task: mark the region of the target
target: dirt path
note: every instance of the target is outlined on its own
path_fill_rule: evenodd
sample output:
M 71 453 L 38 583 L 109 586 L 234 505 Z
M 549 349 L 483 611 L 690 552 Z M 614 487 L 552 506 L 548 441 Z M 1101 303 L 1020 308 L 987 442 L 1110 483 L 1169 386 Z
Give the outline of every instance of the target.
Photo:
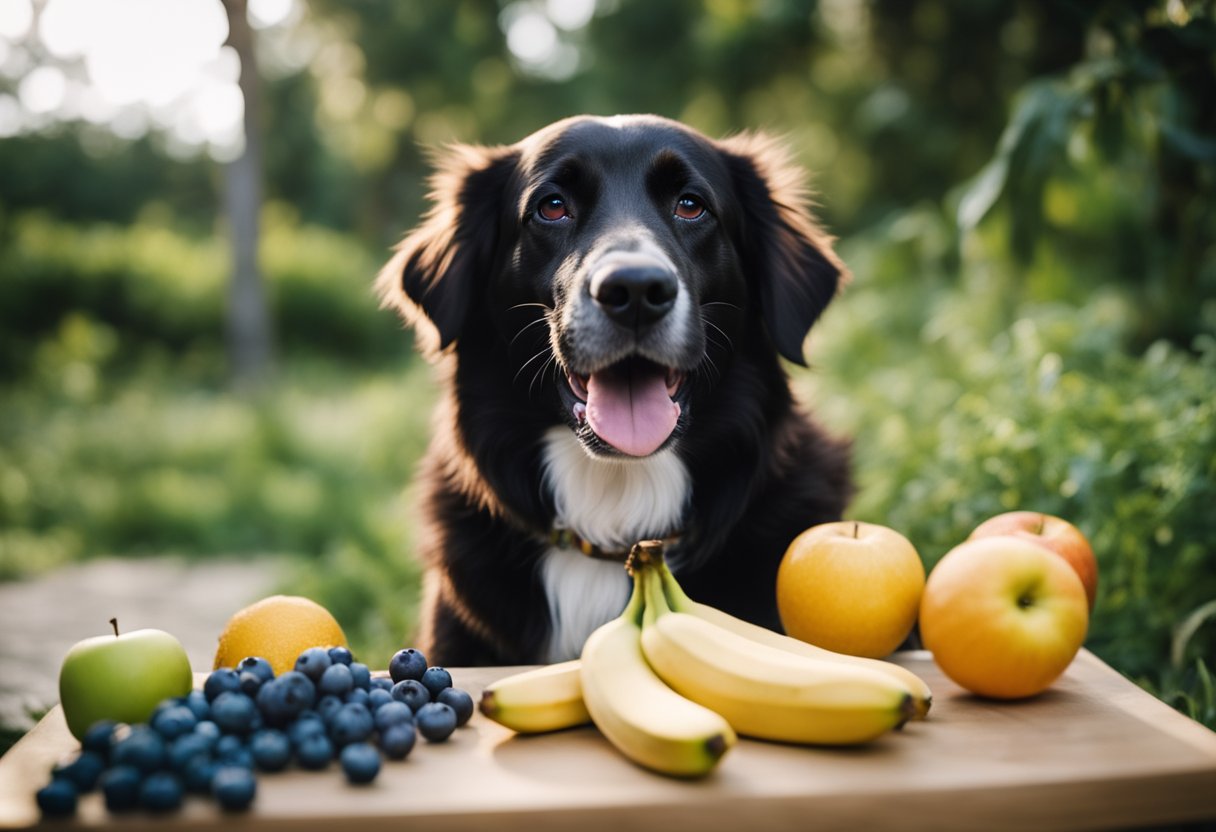
M 174 558 L 101 560 L 70 566 L 31 581 L 0 583 L 0 725 L 22 728 L 33 726 L 28 712 L 48 707 L 58 701 L 57 682 L 60 663 L 67 650 L 80 639 L 109 632 L 108 618 L 117 617 L 122 631 L 151 627 L 166 630 L 182 641 L 196 670 L 209 669 L 219 632 L 230 615 L 248 603 L 273 591 L 278 573 L 272 560 L 216 561 L 192 562 Z

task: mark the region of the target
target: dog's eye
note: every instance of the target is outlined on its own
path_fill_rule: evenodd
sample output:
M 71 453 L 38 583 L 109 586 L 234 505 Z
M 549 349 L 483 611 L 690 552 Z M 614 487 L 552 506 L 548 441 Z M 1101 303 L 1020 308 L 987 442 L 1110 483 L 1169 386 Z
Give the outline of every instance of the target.
M 700 218 L 706 211 L 704 203 L 698 198 L 691 195 L 685 194 L 679 198 L 676 204 L 674 212 L 676 217 L 686 220 L 695 220 Z
M 545 197 L 540 202 L 536 210 L 537 215 L 541 218 L 548 221 L 558 221 L 570 215 L 565 200 L 559 195 L 553 194 Z

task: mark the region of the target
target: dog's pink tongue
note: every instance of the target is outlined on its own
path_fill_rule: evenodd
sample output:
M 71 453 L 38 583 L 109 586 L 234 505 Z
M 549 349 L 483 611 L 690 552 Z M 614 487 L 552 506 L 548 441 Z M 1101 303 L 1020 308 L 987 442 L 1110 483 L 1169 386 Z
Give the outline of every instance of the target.
M 675 429 L 681 407 L 668 396 L 664 372 L 657 368 L 651 373 L 635 369 L 630 372 L 592 373 L 587 382 L 587 416 L 590 426 L 600 438 L 625 454 L 636 456 L 646 456 L 657 450 Z

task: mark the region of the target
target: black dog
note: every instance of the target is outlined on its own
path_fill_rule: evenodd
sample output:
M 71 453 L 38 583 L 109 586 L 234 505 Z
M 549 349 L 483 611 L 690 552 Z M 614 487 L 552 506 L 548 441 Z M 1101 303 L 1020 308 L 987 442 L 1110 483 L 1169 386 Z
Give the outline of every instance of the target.
M 642 538 L 669 538 L 669 562 L 691 597 L 776 629 L 775 576 L 781 556 L 794 536 L 812 524 L 837 519 L 851 494 L 846 445 L 825 435 L 795 405 L 778 355 L 801 364 L 803 338 L 836 291 L 845 271 L 809 214 L 797 171 L 771 141 L 750 135 L 715 142 L 678 123 L 651 116 L 565 119 L 507 148 L 454 147 L 438 165 L 431 213 L 402 243 L 377 280 L 381 298 L 421 329 L 423 345 L 445 371 L 445 392 L 430 449 L 422 465 L 424 523 L 419 541 L 427 569 L 420 645 L 434 662 L 453 665 L 532 663 L 576 658 L 588 633 L 623 610 L 630 584 L 621 564 L 631 544 Z

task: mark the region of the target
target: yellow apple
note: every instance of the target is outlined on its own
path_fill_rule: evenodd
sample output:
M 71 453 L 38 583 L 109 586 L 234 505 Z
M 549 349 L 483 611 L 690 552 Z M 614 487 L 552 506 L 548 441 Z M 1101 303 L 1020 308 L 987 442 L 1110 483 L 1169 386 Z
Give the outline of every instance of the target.
M 815 526 L 798 535 L 788 548 L 777 572 L 777 605 L 783 627 L 790 636 L 835 652 L 874 658 L 886 656 L 903 642 L 915 623 L 925 580 L 924 567 L 916 550 L 904 536 L 885 526 L 842 520 Z
M 1068 666 L 1084 641 L 1088 623 L 1088 606 L 1082 581 L 1066 561 L 1042 546 L 1016 536 L 994 536 L 966 541 L 946 554 L 928 576 L 920 608 L 920 636 L 943 672 L 959 685 L 975 693 L 994 698 L 1013 699 L 1031 696 L 1049 687 Z
M 1098 583 L 1098 567 L 1092 547 L 1082 532 L 1069 522 L 1056 516 L 1030 511 L 1012 511 L 995 516 L 984 522 L 973 531 L 969 539 L 975 539 L 996 535 L 1013 535 L 1048 548 L 1064 558 L 1078 574 L 1085 588 L 1089 611 L 1094 608 Z

